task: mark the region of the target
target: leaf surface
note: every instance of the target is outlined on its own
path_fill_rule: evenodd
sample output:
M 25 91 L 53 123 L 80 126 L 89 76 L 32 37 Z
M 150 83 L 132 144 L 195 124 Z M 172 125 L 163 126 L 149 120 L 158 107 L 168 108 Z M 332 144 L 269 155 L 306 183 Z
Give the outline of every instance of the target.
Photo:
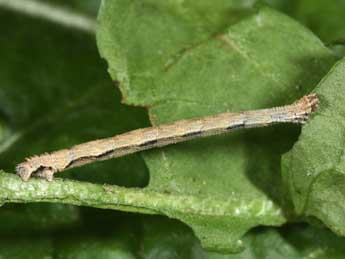
M 1 168 L 13 173 L 16 164 L 28 156 L 67 147 L 85 141 L 108 136 L 146 125 L 146 115 L 143 109 L 127 107 L 119 104 L 119 93 L 107 74 L 105 66 L 100 60 L 94 38 L 88 34 L 75 32 L 39 19 L 33 19 L 8 11 L 0 10 L 0 15 L 2 35 L 0 42 L 0 64 L 1 68 L 0 77 L 0 154 L 0 160 Z M 78 207 L 49 204 L 23 205 L 18 206 L 6 205 L 0 209 L 0 220 L 7 224 L 0 224 L 1 233 L 12 232 L 16 230 L 23 232 L 32 230 L 53 229 L 78 225 L 80 220 L 80 215 Z M 140 156 L 133 156 L 96 165 L 76 171 L 69 171 L 65 176 L 96 182 L 104 182 L 127 186 L 144 186 L 147 181 L 147 170 Z M 22 202 L 30 201 L 23 198 Z
M 317 218 L 338 234 L 345 236 L 345 228 L 343 223 L 345 219 L 345 209 L 344 204 L 345 194 L 344 190 L 345 178 L 345 158 L 344 154 L 345 132 L 345 122 L 344 118 L 345 112 L 344 106 L 345 100 L 345 60 L 341 59 L 332 69 L 315 89 L 320 99 L 320 105 L 319 109 L 313 118 L 303 129 L 298 142 L 294 145 L 293 149 L 283 156 L 282 167 L 283 165 L 283 175 L 287 186 L 292 197 L 296 212 L 301 215 L 312 216 Z
M 158 1 L 117 1 L 103 1 L 99 19 L 98 44 L 102 55 L 107 61 L 112 78 L 119 81 L 125 103 L 148 107 L 151 123 L 158 124 L 175 120 L 215 114 L 220 112 L 262 108 L 288 103 L 309 92 L 334 61 L 330 52 L 314 35 L 287 17 L 267 8 L 247 11 L 240 17 L 230 17 L 232 5 L 217 0 L 212 7 L 205 1 L 164 2 Z M 169 197 L 176 197 L 160 213 L 179 219 L 191 226 L 204 247 L 220 251 L 237 251 L 242 246 L 238 239 L 249 229 L 258 225 L 278 225 L 286 221 L 285 217 L 277 217 L 284 201 L 281 190 L 280 167 L 280 154 L 288 150 L 298 135 L 298 127 L 276 127 L 269 129 L 234 133 L 228 136 L 216 137 L 172 146 L 160 150 L 145 152 L 144 157 L 150 171 L 150 182 L 146 190 L 163 194 L 167 202 Z M 175 210 L 176 203 L 184 201 L 191 208 L 184 211 Z M 225 203 L 230 209 L 224 210 Z

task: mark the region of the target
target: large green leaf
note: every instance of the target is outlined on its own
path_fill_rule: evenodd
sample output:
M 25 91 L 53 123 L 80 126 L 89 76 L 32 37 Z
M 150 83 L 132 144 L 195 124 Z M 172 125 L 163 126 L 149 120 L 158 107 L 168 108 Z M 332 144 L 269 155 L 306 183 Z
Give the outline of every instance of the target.
M 283 156 L 283 174 L 294 204 L 297 213 L 301 215 L 314 216 L 321 220 L 330 228 L 338 234 L 345 235 L 345 229 L 344 225 L 345 215 L 345 208 L 344 204 L 345 196 L 344 188 L 345 182 L 344 146 L 345 122 L 344 118 L 345 114 L 345 59 L 343 59 L 333 68 L 317 87 L 314 91 L 319 95 L 320 101 L 320 107 L 318 111 L 309 123 L 303 129 L 299 140 L 294 146 L 292 150 Z
M 311 33 L 287 17 L 266 8 L 256 11 L 247 12 L 239 18 L 231 15 L 232 3 L 217 2 L 201 1 L 168 2 L 164 1 L 117 1 L 103 1 L 99 18 L 98 44 L 102 55 L 108 62 L 110 74 L 114 80 L 118 80 L 126 103 L 148 107 L 152 124 L 158 124 L 179 119 L 207 115 L 225 111 L 260 108 L 291 102 L 311 90 L 334 61 L 329 50 Z M 238 238 L 255 225 L 279 225 L 286 219 L 272 216 L 280 210 L 271 209 L 282 204 L 280 177 L 280 154 L 287 151 L 297 137 L 298 128 L 277 128 L 237 133 L 230 136 L 213 138 L 169 147 L 156 151 L 145 152 L 144 156 L 151 174 L 149 186 L 145 190 L 163 194 L 167 202 L 167 208 L 162 208 L 161 213 L 181 220 L 191 226 L 204 247 L 217 250 L 236 251 L 241 247 Z M 191 208 L 185 211 L 175 211 L 176 202 L 183 202 Z M 225 212 L 223 206 L 229 203 L 229 209 Z

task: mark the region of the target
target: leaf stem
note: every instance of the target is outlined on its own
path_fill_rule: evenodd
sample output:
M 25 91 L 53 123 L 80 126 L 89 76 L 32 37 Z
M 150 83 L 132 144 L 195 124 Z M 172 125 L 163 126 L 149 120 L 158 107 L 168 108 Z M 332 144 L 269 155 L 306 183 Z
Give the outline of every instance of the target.
M 60 203 L 110 209 L 148 214 L 160 214 L 164 215 L 179 214 L 218 217 L 230 217 L 241 218 L 249 216 L 264 220 L 270 219 L 269 222 L 284 222 L 285 220 L 282 210 L 269 199 L 257 199 L 246 202 L 243 201 L 243 197 L 231 197 L 226 200 L 213 197 L 202 197 L 190 195 L 167 194 L 153 191 L 149 189 L 131 188 L 127 188 L 116 186 L 96 184 L 65 179 L 56 179 L 51 182 L 42 179 L 32 178 L 28 182 L 24 182 L 16 175 L 3 172 L 0 171 L 0 203 L 14 203 L 45 202 Z
M 94 34 L 96 30 L 96 24 L 95 19 L 74 11 L 55 5 L 45 3 L 40 1 L 32 0 L 0 0 L 0 6 L 8 9 L 26 14 L 32 16 L 42 18 L 61 25 Z

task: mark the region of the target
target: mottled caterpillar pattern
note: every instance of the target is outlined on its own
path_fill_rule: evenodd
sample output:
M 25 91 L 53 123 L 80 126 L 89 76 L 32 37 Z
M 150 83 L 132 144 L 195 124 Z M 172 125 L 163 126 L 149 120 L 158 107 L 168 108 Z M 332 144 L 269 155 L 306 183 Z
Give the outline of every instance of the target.
M 26 181 L 33 175 L 44 178 L 51 182 L 55 173 L 94 162 L 122 156 L 144 150 L 168 145 L 197 138 L 229 132 L 236 129 L 267 126 L 278 123 L 292 123 L 303 124 L 307 121 L 310 114 L 317 109 L 318 103 L 318 97 L 314 94 L 310 94 L 302 98 L 293 104 L 279 107 L 234 113 L 229 112 L 201 118 L 177 121 L 173 123 L 147 128 L 139 129 L 112 137 L 88 142 L 77 145 L 70 148 L 27 158 L 26 161 L 17 165 L 16 170 L 21 178 Z

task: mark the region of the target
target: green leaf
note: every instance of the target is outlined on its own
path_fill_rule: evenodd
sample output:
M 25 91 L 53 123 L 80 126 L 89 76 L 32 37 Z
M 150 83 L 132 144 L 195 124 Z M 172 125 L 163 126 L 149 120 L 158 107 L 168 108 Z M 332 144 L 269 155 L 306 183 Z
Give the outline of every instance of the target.
M 111 81 L 105 71 L 105 66 L 100 60 L 93 37 L 84 33 L 76 34 L 73 30 L 68 30 L 52 24 L 47 24 L 41 21 L 17 16 L 10 12 L 2 12 L 0 17 L 8 22 L 2 24 L 2 31 L 6 37 L 0 42 L 2 75 L 0 92 L 1 110 L 4 120 L 3 127 L 8 128 L 8 132 L 0 146 L 2 170 L 12 171 L 17 163 L 22 161 L 25 157 L 66 147 L 89 140 L 110 136 L 147 125 L 144 109 L 127 107 L 119 103 L 120 97 L 115 85 Z M 130 186 L 140 186 L 145 184 L 146 179 L 146 169 L 138 155 L 99 164 L 86 168 L 79 168 L 77 175 L 74 170 L 66 174 L 96 182 L 104 182 Z M 38 35 L 34 35 L 28 28 L 34 28 Z M 17 73 L 18 67 L 26 73 Z M 37 36 L 42 34 L 46 36 L 42 38 Z M 94 174 L 95 169 L 101 173 Z M 15 33 L 12 28 L 17 28 Z
M 69 9 L 75 10 L 89 15 L 93 17 L 97 16 L 98 9 L 100 5 L 101 1 L 102 0 L 71 0 L 67 1 L 63 0 L 39 0 L 37 1 L 41 1 L 44 3 L 50 3 L 53 5 L 61 6 L 66 7 Z M 26 0 L 16 0 L 19 1 L 28 1 Z
M 147 217 L 142 217 L 142 226 L 140 243 L 142 248 L 141 251 L 142 258 L 149 259 L 157 258 L 178 259 L 186 259 L 203 258 L 205 253 L 202 248 L 198 239 L 194 235 L 190 228 L 179 221 L 160 216 L 153 216 Z
M 49 203 L 45 204 L 32 204 L 28 205 L 24 204 L 5 204 L 0 209 L 0 222 L 6 222 L 6 224 L 0 224 L 0 231 L 2 235 L 13 235 L 13 233 L 30 234 L 35 234 L 58 229 L 63 230 L 73 227 L 80 226 L 81 214 L 78 208 L 70 205 L 56 204 Z
M 0 238 L 0 257 L 8 259 L 19 259 L 23 258 L 28 259 L 46 258 L 50 258 L 53 254 L 54 249 L 52 239 L 49 237 L 36 235 L 35 238 L 28 236 L 17 236 L 19 235 L 14 236 L 8 236 Z
M 312 0 L 257 0 L 253 2 L 261 3 L 262 2 L 287 14 L 303 24 L 311 30 L 326 43 L 331 45 L 340 40 L 345 41 L 345 21 L 344 16 L 345 2 L 342 0 L 327 1 L 329 0 L 320 0 L 316 1 Z
M 56 252 L 57 258 L 72 258 L 76 259 L 80 258 L 82 259 L 105 258 L 103 259 L 110 258 L 133 259 L 135 258 L 134 248 L 129 245 L 131 242 L 130 238 L 132 233 L 127 230 L 126 232 L 118 231 L 110 235 L 105 236 L 101 234 L 91 234 L 74 235 L 67 237 L 60 238 L 56 243 Z
M 345 179 L 344 140 L 345 126 L 344 119 L 345 111 L 344 107 L 345 97 L 345 59 L 341 59 L 314 90 L 318 94 L 320 101 L 320 107 L 318 111 L 312 119 L 303 129 L 299 140 L 294 146 L 292 150 L 283 156 L 283 174 L 294 204 L 297 213 L 301 215 L 314 216 L 320 220 L 335 232 L 341 235 L 345 236 L 345 228 L 343 223 L 345 219 L 345 209 L 344 205 L 345 195 L 344 189 Z
M 244 240 L 248 248 L 242 253 L 238 255 L 221 256 L 219 255 L 211 255 L 205 258 L 212 259 L 259 259 L 263 258 L 272 259 L 286 259 L 290 258 L 299 259 L 309 258 L 322 259 L 326 258 L 339 259 L 344 258 L 345 248 L 344 250 L 345 239 L 337 236 L 325 229 L 320 229 L 305 225 L 287 225 L 279 229 L 267 228 L 256 229 L 248 234 Z
M 326 229 L 320 229 L 303 224 L 296 225 L 290 224 L 279 228 L 261 227 L 252 230 L 244 236 L 243 241 L 246 247 L 244 251 L 238 254 L 230 255 L 225 255 L 212 252 L 206 252 L 202 250 L 199 244 L 189 229 L 179 222 L 166 219 L 155 216 L 143 219 L 143 228 L 141 236 L 142 258 L 197 259 L 197 258 L 214 259 L 260 259 L 264 258 L 271 259 L 283 259 L 292 258 L 296 259 L 309 258 L 323 259 L 326 258 L 339 259 L 344 257 L 345 249 L 345 238 L 339 237 Z
M 11 12 L 0 10 L 2 38 L 0 42 L 0 64 L 1 68 L 0 85 L 0 122 L 1 126 L 0 159 L 1 168 L 13 173 L 16 164 L 28 156 L 67 147 L 85 141 L 112 135 L 147 125 L 146 120 L 146 114 L 143 109 L 127 107 L 119 103 L 120 95 L 107 74 L 106 69 L 99 57 L 94 38 L 88 34 L 80 33 L 37 19 L 31 19 Z M 67 227 L 80 223 L 80 216 L 78 207 L 47 204 L 35 205 L 5 206 L 0 209 L 0 220 L 8 223 L 0 225 L 0 229 L 2 233 L 10 231 L 29 231 Z M 147 182 L 147 170 L 140 156 L 132 156 L 123 159 L 115 160 L 68 172 L 64 176 L 95 182 L 104 182 L 127 186 L 144 186 Z M 22 202 L 29 201 L 23 198 Z
M 331 1 L 323 0 L 316 1 L 312 0 L 303 0 L 301 1 L 296 1 L 293 14 L 294 17 L 304 24 L 320 37 L 323 41 L 329 43 L 341 39 L 345 40 L 345 21 L 344 17 L 345 3 L 343 0 L 335 0 Z
M 333 51 L 336 56 L 340 59 L 343 57 L 345 57 L 345 40 L 343 41 L 333 43 L 335 44 L 330 45 L 330 47 Z
M 95 231 L 88 229 L 72 229 L 72 231 L 55 233 L 53 239 L 50 235 L 22 236 L 7 236 L 0 239 L 0 256 L 7 258 L 39 258 L 47 257 L 66 258 L 107 258 L 111 257 L 122 258 L 139 258 L 196 259 L 200 258 L 213 259 L 261 259 L 314 258 L 318 259 L 329 258 L 343 258 L 344 252 L 344 238 L 338 237 L 326 229 L 320 229 L 305 225 L 287 225 L 279 229 L 271 228 L 256 228 L 245 235 L 244 240 L 246 248 L 242 253 L 234 255 L 225 255 L 203 251 L 198 241 L 189 228 L 179 222 L 159 216 L 144 217 L 123 215 L 123 217 L 112 217 L 112 224 L 105 229 L 99 229 Z M 140 224 L 133 224 L 135 221 Z
M 311 33 L 289 18 L 266 8 L 256 11 L 246 9 L 246 14 L 235 18 L 228 15 L 235 8 L 231 3 L 220 1 L 212 2 L 213 6 L 207 1 L 164 2 L 160 1 L 117 1 L 103 1 L 99 17 L 98 43 L 102 56 L 108 61 L 109 71 L 113 79 L 118 80 L 126 103 L 148 107 L 152 124 L 158 124 L 179 119 L 208 115 L 226 111 L 261 108 L 291 102 L 311 90 L 334 61 L 330 51 Z M 280 225 L 286 220 L 279 209 L 285 201 L 281 194 L 280 155 L 289 149 L 297 137 L 298 129 L 277 127 L 270 129 L 235 133 L 230 136 L 218 137 L 181 144 L 154 151 L 145 152 L 144 157 L 150 171 L 150 184 L 145 190 L 165 196 L 166 206 L 158 211 L 163 214 L 179 219 L 191 226 L 205 248 L 221 251 L 237 251 L 241 248 L 240 237 L 251 228 L 258 225 Z M 183 201 L 191 208 L 184 210 L 176 210 L 177 202 Z

